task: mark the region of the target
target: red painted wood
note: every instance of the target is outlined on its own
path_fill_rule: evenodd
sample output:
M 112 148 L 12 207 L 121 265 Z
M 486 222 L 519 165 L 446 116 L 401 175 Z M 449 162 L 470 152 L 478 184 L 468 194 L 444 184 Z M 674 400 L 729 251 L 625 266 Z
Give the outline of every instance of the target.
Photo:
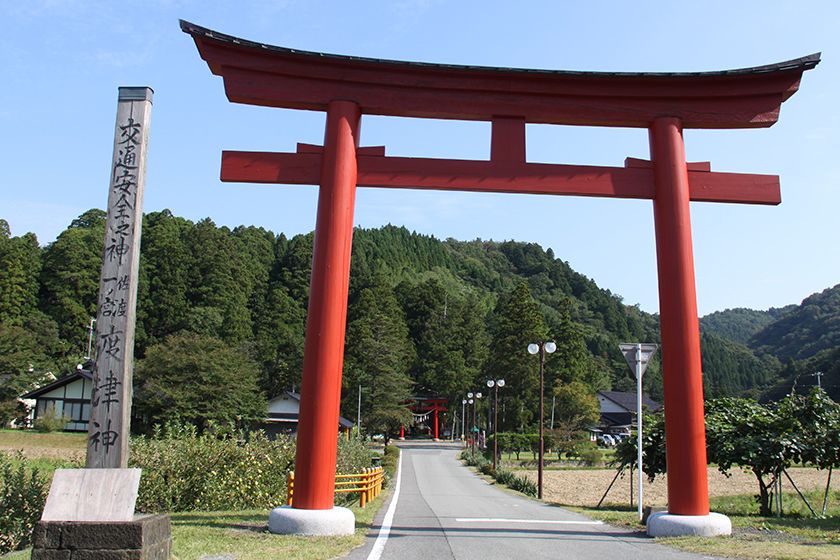
M 526 163 L 526 131 L 524 118 L 496 117 L 492 119 L 491 150 L 491 162 L 503 162 Z
M 625 159 L 625 167 L 630 168 L 638 168 L 653 169 L 653 161 L 629 157 Z M 687 162 L 686 164 L 688 171 L 702 171 L 711 172 L 711 162 Z
M 770 126 L 777 121 L 781 103 L 797 91 L 802 72 L 818 63 L 818 56 L 765 68 L 689 74 L 648 74 L 565 72 L 434 65 L 344 57 L 272 48 L 242 40 L 224 39 L 211 33 L 189 31 L 193 36 L 199 52 L 213 73 L 223 77 L 228 98 L 234 102 L 267 106 L 324 111 L 332 99 L 349 99 L 357 103 L 364 114 L 450 119 L 490 121 L 500 115 L 516 115 L 531 123 L 647 128 L 654 118 L 664 114 L 681 118 L 684 128 L 746 128 Z
M 527 163 L 511 163 L 483 161 L 387 157 L 358 155 L 358 186 L 530 194 L 538 194 L 651 199 L 655 196 L 652 167 L 632 166 L 628 168 Z M 320 165 L 320 155 L 308 153 L 297 154 L 281 153 L 224 151 L 222 157 L 222 182 L 237 182 L 300 184 L 317 184 Z M 691 170 L 689 174 L 691 200 L 701 202 L 731 202 L 775 205 L 781 202 L 778 176 L 697 171 Z
M 667 442 L 666 456 L 668 472 L 668 505 L 670 513 L 682 515 L 705 515 L 709 513 L 703 394 L 699 326 L 697 311 L 689 202 L 689 179 L 679 119 L 664 117 L 655 120 L 650 130 L 650 141 L 656 187 L 654 211 L 660 305 L 660 317 Z
M 439 439 L 439 418 L 438 414 L 439 410 L 440 409 L 436 408 L 434 410 L 434 439 L 437 440 Z
M 330 104 L 327 116 L 324 153 L 320 173 L 320 187 L 314 244 L 313 265 L 307 321 L 299 422 L 297 438 L 295 493 L 294 507 L 301 509 L 331 509 L 333 505 L 336 461 L 336 444 L 342 373 L 356 180 L 356 148 L 360 119 L 359 107 L 350 102 L 337 101 Z

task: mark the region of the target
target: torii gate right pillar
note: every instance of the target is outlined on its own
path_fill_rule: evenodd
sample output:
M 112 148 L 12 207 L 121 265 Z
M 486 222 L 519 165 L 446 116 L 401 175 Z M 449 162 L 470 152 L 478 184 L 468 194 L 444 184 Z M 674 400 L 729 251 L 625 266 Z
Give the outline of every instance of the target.
M 650 535 L 686 534 L 686 526 L 695 526 L 703 535 L 728 534 L 732 531 L 729 519 L 719 514 L 710 514 L 709 510 L 702 371 L 691 232 L 689 181 L 680 119 L 663 117 L 655 119 L 649 131 L 655 183 L 654 212 L 660 305 L 660 329 L 661 333 L 667 445 L 666 454 L 668 481 L 668 513 L 655 514 L 648 521 L 648 531 Z

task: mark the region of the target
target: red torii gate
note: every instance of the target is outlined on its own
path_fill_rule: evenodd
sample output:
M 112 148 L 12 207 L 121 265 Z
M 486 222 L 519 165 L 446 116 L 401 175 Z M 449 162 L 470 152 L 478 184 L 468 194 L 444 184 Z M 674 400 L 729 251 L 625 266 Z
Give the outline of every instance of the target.
M 440 423 L 439 412 L 446 412 L 447 399 L 445 398 L 430 396 L 418 396 L 406 403 L 407 407 L 411 412 L 416 414 L 433 413 L 433 427 L 432 434 L 435 441 L 439 441 L 439 425 Z M 405 426 L 401 425 L 399 439 L 405 439 Z
M 818 65 L 820 54 L 771 65 L 735 70 L 695 73 L 618 73 L 527 70 L 401 62 L 300 51 L 238 39 L 182 21 L 181 29 L 190 35 L 213 73 L 222 77 L 230 102 L 327 112 L 324 147 L 299 144 L 295 153 L 224 151 L 222 157 L 222 181 L 320 185 L 306 337 L 296 467 L 295 508 L 307 510 L 332 509 L 335 469 L 335 427 L 338 422 L 355 193 L 356 186 L 653 199 L 660 301 L 660 315 L 666 415 L 669 513 L 686 516 L 709 515 L 700 349 L 690 222 L 689 201 L 780 204 L 778 176 L 711 172 L 709 163 L 686 163 L 682 133 L 685 128 L 764 128 L 776 123 L 782 103 L 797 91 L 802 73 Z M 384 147 L 358 147 L 361 114 L 485 121 L 493 123 L 490 161 L 387 157 Z M 648 128 L 652 161 L 626 159 L 624 168 L 527 163 L 525 157 L 525 123 Z

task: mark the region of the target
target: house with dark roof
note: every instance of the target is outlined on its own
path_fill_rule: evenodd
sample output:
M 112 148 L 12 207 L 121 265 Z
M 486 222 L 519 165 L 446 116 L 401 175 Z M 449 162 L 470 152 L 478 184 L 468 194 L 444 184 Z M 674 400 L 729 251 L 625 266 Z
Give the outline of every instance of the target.
M 597 396 L 599 402 L 601 418 L 598 431 L 606 433 L 629 433 L 631 427 L 636 425 L 636 408 L 637 394 L 634 392 L 598 391 Z M 642 405 L 649 411 L 654 412 L 660 409 L 661 405 L 643 394 Z
M 299 419 L 300 400 L 300 396 L 297 392 L 288 391 L 270 400 L 268 404 L 268 412 L 267 416 L 263 421 L 261 427 L 266 433 L 270 437 L 280 433 L 296 433 Z M 349 432 L 355 424 L 349 420 L 340 416 L 338 428 L 340 432 Z
M 88 364 L 78 366 L 74 372 L 67 374 L 44 386 L 22 395 L 19 399 L 26 400 L 34 400 L 35 404 L 31 411 L 30 426 L 38 418 L 50 413 L 57 418 L 64 416 L 69 419 L 64 427 L 64 431 L 87 432 L 90 415 L 90 407 L 92 387 L 92 374 Z

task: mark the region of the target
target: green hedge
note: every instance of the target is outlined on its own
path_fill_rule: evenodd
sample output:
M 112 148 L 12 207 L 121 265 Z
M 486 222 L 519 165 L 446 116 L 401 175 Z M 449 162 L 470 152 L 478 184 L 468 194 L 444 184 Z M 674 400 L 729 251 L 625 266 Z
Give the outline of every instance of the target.
M 206 432 L 200 436 L 192 426 L 170 426 L 156 429 L 152 437 L 132 439 L 130 466 L 143 469 L 137 506 L 139 512 L 153 512 L 203 510 L 201 511 L 268 508 L 284 504 L 287 497 L 286 487 L 288 472 L 294 468 L 295 444 L 293 436 L 280 435 L 271 441 L 260 432 L 253 432 L 246 435 L 231 433 L 223 434 Z M 360 440 L 354 438 L 349 441 L 342 437 L 338 440 L 337 471 L 344 473 L 359 472 L 362 468 L 371 466 L 371 454 Z M 342 503 L 348 499 L 346 495 L 337 495 L 336 501 Z
M 40 518 L 48 492 L 48 480 L 39 473 L 38 469 L 28 466 L 21 453 L 13 459 L 7 454 L 0 452 L 0 555 L 25 548 L 30 544 L 34 526 Z
M 481 453 L 470 450 L 464 450 L 459 457 L 469 466 L 474 466 L 485 475 L 493 477 L 497 483 L 503 484 L 515 490 L 530 496 L 537 496 L 537 487 L 535 483 L 526 477 L 513 474 L 512 472 L 501 469 L 493 469 L 492 463 Z

